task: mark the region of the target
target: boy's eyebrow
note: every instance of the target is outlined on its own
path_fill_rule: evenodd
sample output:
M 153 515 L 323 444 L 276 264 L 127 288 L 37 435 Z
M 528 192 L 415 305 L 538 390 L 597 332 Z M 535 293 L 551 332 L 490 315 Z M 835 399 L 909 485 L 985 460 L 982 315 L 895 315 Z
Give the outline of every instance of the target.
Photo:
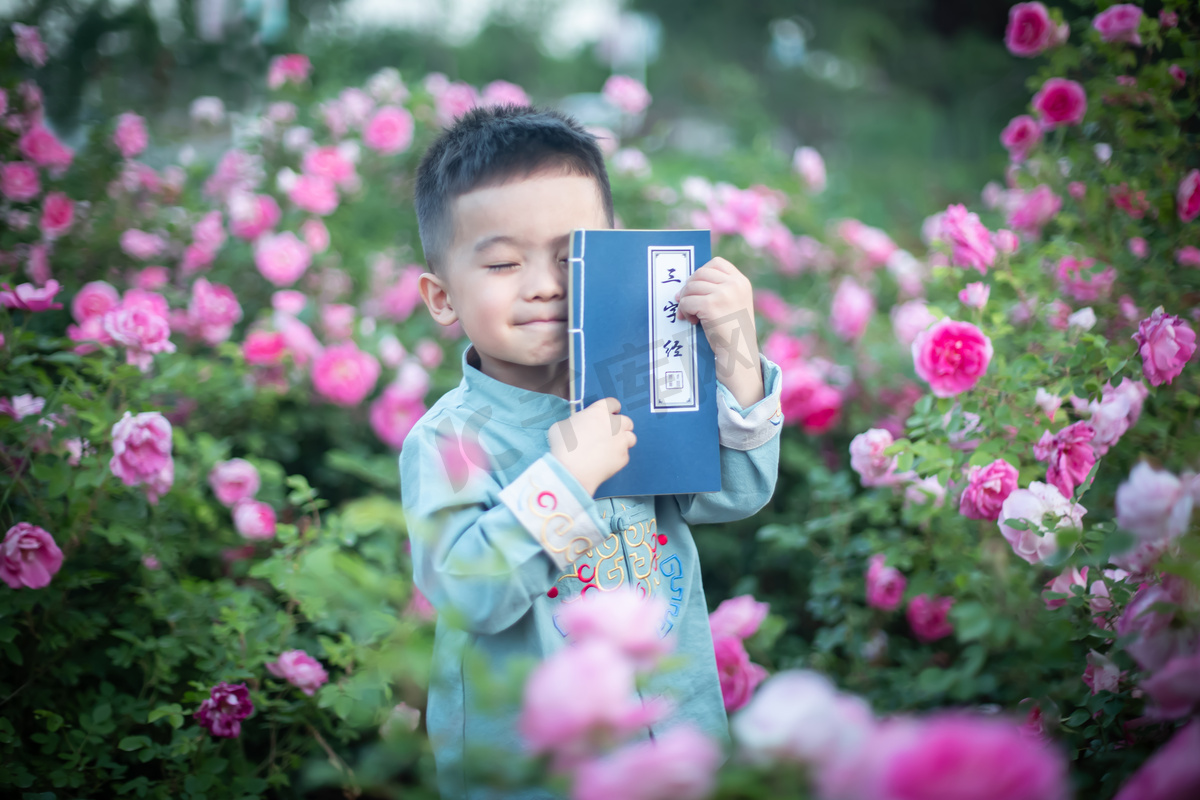
M 477 242 L 474 248 L 475 252 L 480 252 L 496 244 L 510 244 L 514 245 L 518 244 L 517 240 L 513 237 L 501 234 L 488 237 Z

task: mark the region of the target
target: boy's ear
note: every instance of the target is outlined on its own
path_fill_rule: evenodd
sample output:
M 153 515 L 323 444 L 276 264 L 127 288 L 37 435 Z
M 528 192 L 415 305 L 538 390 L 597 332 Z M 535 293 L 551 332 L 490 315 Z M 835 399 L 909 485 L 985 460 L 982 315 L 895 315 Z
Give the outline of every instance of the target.
M 431 272 L 425 272 L 420 277 L 418 283 L 419 293 L 434 320 L 443 326 L 449 326 L 458 320 L 457 312 L 453 309 L 448 289 L 443 279 Z

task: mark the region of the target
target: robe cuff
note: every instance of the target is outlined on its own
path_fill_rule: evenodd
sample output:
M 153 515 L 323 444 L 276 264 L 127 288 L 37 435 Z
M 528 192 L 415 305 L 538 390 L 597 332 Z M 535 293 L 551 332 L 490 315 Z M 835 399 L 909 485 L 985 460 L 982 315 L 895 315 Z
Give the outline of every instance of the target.
M 780 432 L 784 419 L 781 407 L 782 373 L 779 366 L 760 354 L 765 391 L 764 397 L 746 409 L 742 408 L 727 387 L 718 382 L 718 418 L 719 442 L 721 446 L 743 451 L 754 449 L 766 443 Z
M 607 538 L 609 531 L 600 527 L 588 510 L 593 503 L 577 480 L 551 455 L 547 454 L 536 461 L 498 494 L 499 498 L 560 569 L 566 570 L 575 560 Z

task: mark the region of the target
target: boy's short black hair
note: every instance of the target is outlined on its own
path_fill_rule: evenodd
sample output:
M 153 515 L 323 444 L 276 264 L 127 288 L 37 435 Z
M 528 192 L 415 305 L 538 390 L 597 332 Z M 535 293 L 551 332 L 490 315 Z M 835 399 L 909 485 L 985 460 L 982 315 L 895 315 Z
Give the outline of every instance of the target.
M 609 224 L 613 224 L 614 215 L 611 191 L 603 156 L 596 142 L 596 138 L 571 117 L 553 109 L 503 105 L 471 110 L 438 137 L 424 154 L 417 170 L 415 204 L 423 250 L 430 268 L 437 271 L 453 234 L 452 203 L 459 196 L 485 186 L 501 183 L 513 177 L 530 175 L 544 168 L 559 168 L 568 173 L 593 178 L 597 185 Z

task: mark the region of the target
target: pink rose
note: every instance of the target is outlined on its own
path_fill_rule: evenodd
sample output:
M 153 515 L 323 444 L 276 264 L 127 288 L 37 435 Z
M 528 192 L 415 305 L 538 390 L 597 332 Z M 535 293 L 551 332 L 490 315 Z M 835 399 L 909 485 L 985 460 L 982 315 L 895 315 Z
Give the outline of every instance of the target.
M 321 176 L 305 174 L 298 176 L 288 191 L 289 199 L 298 207 L 308 212 L 322 216 L 326 216 L 332 213 L 338 207 L 339 199 L 333 182 Z
M 143 372 L 149 371 L 154 353 L 175 353 L 175 347 L 169 338 L 171 331 L 167 316 L 149 303 L 129 300 L 128 296 L 121 306 L 105 314 L 102 321 L 103 330 L 114 343 L 125 346 L 127 363 L 135 365 Z
M 950 635 L 955 631 L 948 618 L 949 612 L 955 601 L 953 597 L 934 597 L 924 594 L 919 594 L 910 600 L 906 610 L 906 616 L 911 629 L 918 640 L 924 643 L 930 643 Z
M 998 520 L 1004 503 L 1017 487 L 1018 473 L 1016 468 L 1004 459 L 997 459 L 985 467 L 973 466 L 967 474 L 968 484 L 961 497 L 959 510 L 962 515 L 973 519 Z
M 290 285 L 300 278 L 310 266 L 312 257 L 309 249 L 293 232 L 286 231 L 278 234 L 269 234 L 261 236 L 255 244 L 254 251 L 255 264 L 262 275 L 273 284 L 281 287 Z
M 285 343 L 283 335 L 277 332 L 260 330 L 249 332 L 243 344 L 243 353 L 247 363 L 258 365 L 272 365 L 281 362 L 285 348 Z
M 307 297 L 301 292 L 294 290 L 281 290 L 273 293 L 272 298 L 272 308 L 283 313 L 294 316 L 299 315 L 303 310 L 307 303 Z
M 1000 137 L 1001 144 L 1009 151 L 1010 160 L 1014 162 L 1021 162 L 1025 160 L 1030 152 L 1042 139 L 1042 131 L 1036 120 L 1027 115 L 1020 115 L 1011 120 L 1003 130 Z
M 934 508 L 940 508 L 944 503 L 946 489 L 934 475 L 918 480 L 913 478 L 904 488 L 905 507 L 926 505 L 932 502 Z
M 1149 254 L 1148 242 L 1142 237 L 1133 237 L 1128 240 L 1127 245 L 1130 253 L 1138 258 L 1144 258 Z
M 59 570 L 63 562 L 63 554 L 51 534 L 42 528 L 27 522 L 18 522 L 8 530 L 0 548 L 0 578 L 13 589 L 24 587 L 34 589 L 43 588 L 49 585 L 51 579 Z
M 410 265 L 401 271 L 398 281 L 386 289 L 381 300 L 382 310 L 382 315 L 396 321 L 403 321 L 409 317 L 413 311 L 421 302 L 419 290 L 419 279 L 423 271 L 420 267 Z
M 1118 487 L 1115 498 L 1117 521 L 1121 527 L 1133 533 L 1143 541 L 1174 540 L 1187 531 L 1192 515 L 1194 478 L 1186 475 L 1184 480 L 1165 470 L 1157 470 L 1142 460 L 1135 466 L 1127 479 Z
M 862 253 L 870 266 L 881 266 L 889 263 L 891 256 L 898 250 L 898 246 L 883 230 L 866 225 L 857 219 L 847 219 L 837 224 L 837 233 L 851 246 Z
M 120 297 L 116 289 L 105 281 L 93 281 L 83 286 L 72 300 L 71 305 L 72 314 L 76 322 L 82 324 L 90 319 L 103 317 L 107 312 L 117 307 L 120 303 Z
M 230 230 L 234 235 L 247 241 L 254 241 L 275 227 L 281 218 L 281 210 L 275 199 L 269 195 L 256 195 L 244 193 L 237 193 L 232 196 L 229 203 L 230 215 Z M 199 243 L 208 252 L 216 252 L 215 241 L 207 240 Z
M 436 119 L 439 125 L 446 127 L 475 107 L 479 102 L 479 97 L 476 89 L 472 86 L 463 82 L 455 82 L 447 85 L 444 90 L 435 95 Z
M 1045 584 L 1046 589 L 1043 593 L 1044 601 L 1047 609 L 1053 610 L 1063 607 L 1067 602 L 1069 597 L 1074 596 L 1071 587 L 1076 586 L 1087 587 L 1087 578 L 1088 568 L 1068 567 L 1058 576 Z M 1067 598 L 1053 598 L 1045 597 L 1050 593 L 1067 595 Z
M 573 642 L 603 641 L 611 645 L 640 668 L 650 668 L 673 648 L 673 641 L 665 638 L 662 633 L 663 622 L 667 614 L 666 603 L 658 598 L 643 598 L 631 588 L 586 595 L 563 606 L 559 619 L 561 628 Z
M 18 147 L 23 156 L 39 166 L 58 171 L 67 170 L 73 159 L 73 151 L 65 146 L 47 129 L 41 123 L 35 123 L 21 137 L 18 143 Z
M 287 349 L 297 366 L 303 367 L 322 353 L 324 349 L 309 327 L 302 322 L 287 314 L 277 313 L 275 317 L 275 325 L 283 337 Z
M 572 794 L 573 800 L 610 800 L 615 797 L 624 800 L 703 800 L 711 795 L 716 785 L 716 775 L 723 758 L 719 747 L 714 741 L 685 723 L 659 734 L 653 739 L 627 745 L 601 758 L 584 762 L 575 773 Z
M 136 229 L 128 229 L 120 236 L 120 246 L 123 251 L 132 258 L 145 261 L 159 256 L 166 249 L 166 242 L 159 236 Z
M 123 157 L 127 159 L 132 158 L 142 153 L 148 145 L 148 134 L 145 119 L 136 114 L 127 112 L 119 115 L 113 136 L 113 142 Z
M 1008 212 L 1007 224 L 1029 238 L 1035 238 L 1040 235 L 1041 229 L 1057 215 L 1061 209 L 1062 201 L 1047 185 L 1041 184 L 1028 193 L 1021 193 Z
M 1114 389 L 1110 384 L 1106 384 L 1102 391 L 1102 398 L 1099 402 L 1091 401 L 1087 407 L 1090 413 L 1089 421 L 1095 432 L 1091 445 L 1098 457 L 1105 455 L 1136 422 L 1140 415 L 1143 401 L 1149 392 L 1141 382 L 1124 379 L 1119 389 Z
M 26 417 L 42 413 L 46 403 L 45 398 L 35 396 L 31 394 L 16 395 L 10 398 L 0 397 L 0 412 L 18 421 Z
M 958 294 L 958 299 L 966 306 L 970 308 L 981 309 L 986 306 L 990 293 L 990 285 L 979 282 L 973 282 L 964 287 Z
M 1174 733 L 1170 741 L 1146 760 L 1115 796 L 1115 800 L 1180 800 L 1200 794 L 1200 761 L 1195 755 L 1200 749 L 1200 720 L 1194 720 Z
M 1174 658 L 1196 652 L 1200 645 L 1200 629 L 1184 622 L 1183 615 L 1185 602 L 1192 589 L 1178 577 L 1167 576 L 1162 583 L 1142 585 L 1130 600 L 1117 622 L 1116 631 L 1121 638 L 1131 638 L 1125 648 L 1144 671 L 1153 672 L 1161 669 Z
M 1071 424 L 1054 434 L 1046 429 L 1033 449 L 1036 460 L 1047 462 L 1047 482 L 1055 486 L 1066 497 L 1071 497 L 1077 488 L 1086 479 L 1097 458 L 1090 443 L 1095 435 L 1095 430 L 1089 423 L 1080 421 Z
M 1173 64 L 1168 68 L 1168 72 L 1180 87 L 1187 83 L 1187 74 L 1186 70 L 1177 64 Z
M 901 604 L 906 585 L 906 579 L 897 568 L 885 566 L 886 557 L 881 554 L 875 554 L 869 560 L 869 565 L 865 574 L 866 586 L 866 598 L 868 606 L 891 612 Z
M 35 26 L 30 26 L 19 23 L 13 23 L 11 27 L 16 41 L 17 56 L 33 67 L 39 68 L 45 65 L 48 55 L 46 45 L 41 39 L 39 29 Z
M 74 220 L 74 202 L 65 194 L 61 192 L 52 192 L 47 194 L 43 201 L 43 208 L 39 226 L 41 230 L 47 239 L 55 239 L 66 233 L 72 225 Z
M 239 457 L 217 463 L 212 467 L 208 476 L 208 481 L 218 500 L 226 507 L 232 507 L 241 500 L 253 498 L 260 487 L 260 477 L 257 469 L 249 462 Z
M 1165 383 L 1169 384 L 1179 375 L 1196 350 L 1196 335 L 1191 326 L 1177 316 L 1167 315 L 1160 305 L 1150 316 L 1139 323 L 1138 331 L 1133 335 L 1143 361 L 1143 374 L 1153 387 Z
M 792 164 L 794 170 L 802 179 L 807 189 L 814 194 L 822 193 L 826 187 L 826 169 L 825 164 L 818 151 L 810 147 L 800 147 L 794 152 Z
M 1009 18 L 1005 33 L 1005 44 L 1009 51 L 1015 55 L 1023 57 L 1030 57 L 1038 55 L 1056 43 L 1056 28 L 1045 6 L 1039 2 L 1025 2 L 1014 5 L 1009 11 Z
M 302 160 L 302 169 L 305 174 L 321 176 L 339 185 L 352 185 L 357 177 L 354 162 L 347 158 L 337 146 L 315 147 L 306 152 Z
M 276 531 L 276 514 L 273 508 L 265 503 L 250 499 L 242 499 L 233 506 L 232 514 L 235 527 L 239 534 L 248 539 L 257 540 L 268 540 L 274 538 Z
M 318 688 L 328 681 L 328 675 L 320 663 L 302 650 L 289 650 L 283 652 L 276 661 L 265 663 L 266 668 L 275 676 L 283 678 L 309 696 L 313 696 Z
M 784 372 L 781 400 L 781 408 L 785 418 L 800 426 L 804 432 L 812 434 L 825 432 L 839 420 L 843 400 L 841 392 L 825 382 L 823 377 L 808 363 L 802 360 L 791 363 Z
M 327 347 L 314 361 L 312 377 L 314 387 L 319 394 L 337 405 L 354 406 L 361 402 L 373 389 L 381 369 L 375 356 L 362 352 L 352 341 Z
M 320 312 L 321 326 L 327 340 L 342 340 L 350 338 L 353 334 L 354 320 L 357 313 L 357 308 L 349 304 L 326 304 L 321 307 Z
M 1195 712 L 1200 702 L 1200 682 L 1195 679 L 1200 673 L 1200 651 L 1187 655 L 1180 655 L 1173 658 L 1150 677 L 1142 681 L 1141 687 L 1154 703 L 1150 713 L 1157 719 L 1174 719 L 1188 716 Z
M 987 268 L 993 265 L 996 257 L 996 249 L 991 240 L 990 232 L 982 224 L 976 214 L 967 211 L 966 207 L 959 203 L 948 207 L 941 220 L 941 236 L 951 245 L 953 262 L 957 265 L 978 270 L 982 274 L 986 274 Z
M 1087 107 L 1087 99 L 1083 87 L 1075 81 L 1055 77 L 1047 80 L 1033 98 L 1032 105 L 1045 131 L 1059 126 L 1079 124 L 1083 120 Z
M 164 287 L 170 282 L 170 272 L 164 266 L 149 266 L 137 272 L 133 279 L 135 287 L 148 292 L 153 292 Z
M 530 98 L 523 88 L 510 82 L 502 80 L 496 80 L 484 87 L 482 95 L 481 105 L 489 107 L 508 105 L 513 106 L 531 106 Z
M 415 395 L 394 384 L 389 384 L 370 406 L 369 419 L 372 428 L 381 441 L 396 450 L 400 450 L 408 433 L 427 409 L 420 395 Z
M 1087 186 L 1083 182 L 1073 181 L 1068 184 L 1068 192 L 1073 199 L 1080 201 L 1086 196 Z
M 1161 27 L 1165 29 L 1173 28 L 1178 25 L 1178 14 L 1173 11 L 1164 10 L 1159 11 L 1159 18 Z
M 1056 528 L 1070 527 L 1081 528 L 1085 509 L 1067 498 L 1055 486 L 1032 481 L 1027 489 L 1016 489 L 1003 501 L 998 519 L 1000 531 L 1018 556 L 1032 564 L 1042 561 L 1058 550 L 1055 532 L 1047 528 L 1044 521 L 1047 514 L 1053 516 Z M 1006 520 L 1026 520 L 1027 530 L 1021 530 L 1007 525 Z
M 951 397 L 971 389 L 985 373 L 994 352 L 990 339 L 971 323 L 942 319 L 918 335 L 912 344 L 912 352 L 917 376 L 928 383 L 934 395 L 941 397 Z
M 1110 7 L 1096 16 L 1093 20 L 1093 28 L 1098 31 L 1104 41 L 1115 43 L 1127 43 L 1138 45 L 1142 43 L 1138 34 L 1138 27 L 1142 17 L 1142 9 L 1132 4 L 1119 4 Z
M 151 503 L 156 503 L 159 496 L 169 490 L 174 478 L 174 466 L 172 452 L 172 428 L 170 422 L 159 412 L 143 412 L 134 416 L 128 410 L 112 429 L 113 455 L 109 463 L 110 472 L 128 486 L 145 486 Z
M 308 57 L 300 54 L 290 54 L 273 57 L 269 65 L 267 81 L 269 89 L 276 90 L 288 83 L 300 84 L 307 80 L 311 69 L 311 64 Z
M 634 78 L 625 75 L 615 74 L 607 79 L 602 90 L 603 97 L 615 107 L 628 114 L 640 114 L 651 102 L 651 96 L 644 85 Z
M 243 311 L 231 287 L 211 283 L 201 277 L 193 285 L 187 313 L 188 322 L 194 334 L 210 345 L 215 345 L 226 340 L 230 337 L 234 325 L 242 319 Z
M 723 636 L 714 638 L 714 651 L 723 699 L 726 712 L 733 712 L 743 707 L 751 698 L 755 689 L 767 676 L 766 670 L 760 666 L 751 662 L 741 639 L 735 636 Z
M 211 735 L 224 738 L 236 738 L 240 736 L 241 722 L 253 712 L 254 707 L 245 684 L 232 685 L 223 681 L 211 688 L 210 697 L 204 700 L 194 715 L 198 724 L 208 730 Z
M 41 190 L 39 172 L 34 165 L 23 162 L 10 162 L 0 166 L 0 193 L 6 198 L 13 201 L 27 201 L 37 197 Z
M 855 436 L 850 445 L 850 463 L 853 470 L 859 474 L 863 486 L 885 486 L 895 483 L 894 473 L 897 466 L 898 456 L 889 456 L 884 453 L 894 442 L 892 435 L 886 430 L 874 428 Z
M 769 612 L 769 604 L 755 600 L 752 595 L 747 594 L 723 600 L 709 616 L 710 631 L 714 639 L 725 637 L 735 637 L 743 640 L 754 635 Z
M 19 284 L 15 289 L 6 284 L 0 284 L 0 304 L 8 308 L 32 312 L 38 312 L 63 308 L 62 304 L 53 302 L 53 298 L 62 288 L 56 280 L 51 279 L 42 287 L 37 287 L 30 283 Z
M 1176 261 L 1180 266 L 1200 267 L 1200 248 L 1188 245 L 1180 248 L 1175 254 Z
M 1200 216 L 1200 169 L 1193 169 L 1184 176 L 1178 187 L 1176 195 L 1178 216 L 1182 222 L 1187 223 Z
M 933 324 L 937 319 L 923 300 L 915 299 L 893 306 L 889 313 L 892 321 L 893 331 L 900 344 L 906 347 L 910 346 L 919 334 Z
M 862 336 L 875 309 L 874 297 L 853 278 L 848 276 L 843 278 L 833 296 L 830 312 L 830 326 L 838 336 L 847 341 L 855 341 Z

